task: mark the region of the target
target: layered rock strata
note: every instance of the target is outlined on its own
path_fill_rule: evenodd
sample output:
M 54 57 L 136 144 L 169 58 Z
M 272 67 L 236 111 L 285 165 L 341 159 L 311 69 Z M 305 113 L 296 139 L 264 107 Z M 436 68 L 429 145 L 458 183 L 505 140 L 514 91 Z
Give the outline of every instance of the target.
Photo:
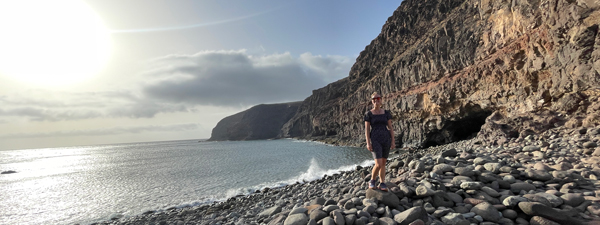
M 367 189 L 371 167 L 344 172 L 306 183 L 299 183 L 272 189 L 267 188 L 250 195 L 231 198 L 226 201 L 212 204 L 147 213 L 136 217 L 117 219 L 100 224 L 197 224 L 208 225 L 217 224 L 240 225 L 248 224 L 289 225 L 344 225 L 453 224 L 600 224 L 600 147 L 600 127 L 588 129 L 551 129 L 539 135 L 530 135 L 521 140 L 512 139 L 507 142 L 505 147 L 497 145 L 474 145 L 474 140 L 463 141 L 402 154 L 390 160 L 386 167 L 389 192 Z
M 599 31 L 600 15 L 600 2 L 589 0 L 443 0 L 405 0 L 385 23 L 380 34 L 361 52 L 348 77 L 316 90 L 302 104 L 297 114 L 285 124 L 279 136 L 321 140 L 334 144 L 364 146 L 364 128 L 363 115 L 370 107 L 369 95 L 376 90 L 384 95 L 384 107 L 392 111 L 397 146 L 412 147 L 432 146 L 475 137 L 483 124 L 488 127 L 478 135 L 484 141 L 496 141 L 494 137 L 501 137 L 502 144 L 511 138 L 522 138 L 557 126 L 590 127 L 600 123 L 600 73 L 600 38 Z M 485 120 L 493 114 L 494 118 Z
M 268 104 L 263 104 L 252 107 L 249 109 L 225 118 L 218 122 L 213 130 L 209 141 L 238 140 L 246 140 L 267 139 L 276 138 L 284 123 L 286 123 L 296 112 L 301 102 L 290 102 L 292 103 Z

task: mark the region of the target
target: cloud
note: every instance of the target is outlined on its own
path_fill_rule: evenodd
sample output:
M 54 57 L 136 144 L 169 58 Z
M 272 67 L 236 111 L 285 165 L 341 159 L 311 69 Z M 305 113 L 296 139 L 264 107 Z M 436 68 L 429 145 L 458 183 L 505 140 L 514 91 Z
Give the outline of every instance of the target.
M 93 110 L 83 110 L 79 111 L 75 110 L 50 110 L 42 108 L 32 107 L 19 107 L 7 110 L 0 110 L 0 116 L 12 116 L 25 117 L 29 118 L 33 121 L 49 121 L 72 120 L 88 119 L 92 118 L 99 117 L 103 114 Z
M 238 51 L 211 51 L 201 52 L 191 55 L 171 55 L 156 59 L 151 62 L 156 66 L 145 74 L 149 80 L 142 88 L 142 92 L 146 97 L 172 103 L 183 103 L 195 105 L 232 106 L 247 106 L 255 104 L 302 100 L 310 95 L 312 90 L 322 87 L 331 82 L 347 76 L 352 65 L 353 58 L 341 56 L 316 56 L 306 53 L 297 58 L 288 53 L 259 56 L 247 54 L 245 50 Z
M 195 111 L 184 105 L 178 104 L 157 103 L 150 101 L 142 100 L 134 104 L 131 104 L 120 107 L 112 107 L 109 111 L 108 115 L 112 117 L 118 117 L 141 118 L 153 118 L 156 114 L 161 113 L 186 112 Z
M 56 137 L 86 136 L 118 135 L 121 134 L 133 134 L 151 132 L 171 132 L 190 131 L 198 129 L 202 127 L 198 124 L 189 123 L 187 124 L 177 124 L 157 126 L 157 125 L 144 126 L 122 127 L 116 127 L 100 129 L 78 130 L 61 131 L 51 132 L 23 133 L 15 133 L 0 135 L 0 139 L 17 138 L 33 138 Z
M 339 79 L 348 75 L 349 71 L 355 60 L 355 59 L 349 57 L 339 56 L 330 56 L 324 57 L 320 55 L 314 56 L 310 53 L 305 53 L 300 56 L 299 61 L 304 65 L 310 68 L 315 72 L 320 74 L 327 83 L 330 83 L 339 80 Z
M 31 121 L 59 121 L 80 120 L 98 118 L 152 118 L 158 113 L 181 112 L 189 112 L 194 110 L 182 104 L 160 103 L 153 102 L 153 100 L 145 98 L 135 94 L 131 91 L 78 92 L 64 92 L 38 90 L 34 91 L 29 91 L 26 95 L 15 93 L 9 96 L 4 96 L 0 97 L 0 103 L 3 107 L 0 110 L 0 116 L 7 117 L 19 117 L 26 118 Z
M 323 56 L 306 53 L 294 58 L 290 53 L 263 55 L 252 55 L 243 50 L 237 51 L 207 51 L 189 55 L 169 55 L 148 61 L 149 70 L 141 74 L 143 79 L 137 83 L 128 85 L 125 89 L 117 89 L 101 91 L 63 91 L 38 89 L 24 90 L 0 95 L 0 120 L 10 121 L 16 118 L 32 121 L 69 121 L 99 118 L 152 118 L 161 113 L 190 112 L 198 112 L 202 106 L 212 106 L 234 108 L 245 108 L 256 104 L 295 101 L 302 100 L 310 95 L 312 90 L 322 87 L 331 82 L 347 76 L 354 59 L 350 57 L 338 56 Z

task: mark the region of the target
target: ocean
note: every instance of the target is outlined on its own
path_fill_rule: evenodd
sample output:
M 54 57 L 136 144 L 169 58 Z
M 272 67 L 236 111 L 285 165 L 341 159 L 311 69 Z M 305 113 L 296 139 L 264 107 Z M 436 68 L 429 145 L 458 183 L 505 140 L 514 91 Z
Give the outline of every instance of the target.
M 114 217 L 125 217 L 138 215 L 148 211 L 159 211 L 174 207 L 194 206 L 224 200 L 230 197 L 249 194 L 266 187 L 273 188 L 293 183 L 311 181 L 342 171 L 352 170 L 358 165 L 366 166 L 373 165 L 371 154 L 364 148 L 330 146 L 321 143 L 288 139 L 273 140 L 208 142 L 193 140 L 85 146 L 72 147 L 0 151 L 0 171 L 13 170 L 17 173 L 0 175 L 0 224 L 86 224 L 108 220 Z

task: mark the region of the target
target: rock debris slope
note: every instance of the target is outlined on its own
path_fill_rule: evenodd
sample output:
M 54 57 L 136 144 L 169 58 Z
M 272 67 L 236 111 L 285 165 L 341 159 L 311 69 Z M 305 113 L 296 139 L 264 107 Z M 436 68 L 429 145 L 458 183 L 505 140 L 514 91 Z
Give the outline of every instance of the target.
M 599 33 L 600 13 L 600 2 L 589 0 L 405 0 L 386 22 L 381 33 L 360 54 L 347 77 L 317 90 L 303 102 L 296 115 L 285 124 L 279 136 L 321 140 L 334 144 L 364 146 L 363 114 L 370 108 L 369 96 L 374 90 L 384 94 L 384 107 L 392 111 L 397 146 L 412 147 L 428 147 L 471 138 L 477 135 L 480 141 L 501 144 L 511 139 L 539 133 L 558 126 L 577 127 L 592 127 L 600 123 L 600 73 L 600 37 Z

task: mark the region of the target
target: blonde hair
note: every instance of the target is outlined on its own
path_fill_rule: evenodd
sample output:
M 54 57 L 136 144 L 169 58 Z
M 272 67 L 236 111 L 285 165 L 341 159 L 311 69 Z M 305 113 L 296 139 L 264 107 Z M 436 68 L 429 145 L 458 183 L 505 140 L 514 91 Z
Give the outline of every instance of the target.
M 376 97 L 374 96 L 379 95 L 382 96 L 377 92 L 373 92 L 371 96 L 371 98 Z

